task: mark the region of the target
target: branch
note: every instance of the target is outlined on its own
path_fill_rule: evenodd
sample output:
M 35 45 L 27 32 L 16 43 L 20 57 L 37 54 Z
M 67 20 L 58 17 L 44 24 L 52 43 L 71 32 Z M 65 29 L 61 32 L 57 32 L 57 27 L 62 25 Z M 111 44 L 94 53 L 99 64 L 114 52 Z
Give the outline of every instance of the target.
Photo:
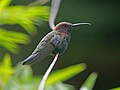
M 52 30 L 55 28 L 55 22 L 56 16 L 58 12 L 61 0 L 52 0 L 50 13 L 49 20 L 49 25 Z
M 56 54 L 54 59 L 47 70 L 43 77 L 38 89 L 39 90 L 44 90 L 45 84 L 49 74 L 50 74 L 51 71 L 55 64 L 58 59 L 59 54 Z

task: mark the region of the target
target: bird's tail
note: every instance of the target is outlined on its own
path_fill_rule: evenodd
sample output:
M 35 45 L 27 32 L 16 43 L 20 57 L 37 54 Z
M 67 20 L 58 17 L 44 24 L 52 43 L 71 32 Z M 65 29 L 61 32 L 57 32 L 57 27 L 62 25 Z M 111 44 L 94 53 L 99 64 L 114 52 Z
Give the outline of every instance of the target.
M 39 60 L 37 60 L 39 56 L 37 52 L 36 54 L 32 54 L 22 62 L 22 65 L 29 65 L 37 62 Z

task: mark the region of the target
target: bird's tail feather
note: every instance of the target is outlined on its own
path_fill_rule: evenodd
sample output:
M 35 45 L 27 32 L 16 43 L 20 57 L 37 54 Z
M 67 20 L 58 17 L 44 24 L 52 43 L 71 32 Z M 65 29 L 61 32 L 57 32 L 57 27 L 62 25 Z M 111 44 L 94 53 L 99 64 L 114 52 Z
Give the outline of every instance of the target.
M 27 65 L 32 64 L 37 62 L 39 60 L 37 60 L 39 57 L 38 53 L 34 54 L 32 54 L 22 62 L 22 65 Z
M 43 59 L 47 56 L 49 55 L 47 54 L 50 54 L 54 49 L 54 47 L 50 44 L 52 43 L 47 43 L 45 47 L 44 45 L 44 49 L 43 47 L 40 51 L 39 48 L 36 48 L 32 54 L 22 62 L 22 65 L 28 65 L 33 64 L 37 62 L 38 62 Z

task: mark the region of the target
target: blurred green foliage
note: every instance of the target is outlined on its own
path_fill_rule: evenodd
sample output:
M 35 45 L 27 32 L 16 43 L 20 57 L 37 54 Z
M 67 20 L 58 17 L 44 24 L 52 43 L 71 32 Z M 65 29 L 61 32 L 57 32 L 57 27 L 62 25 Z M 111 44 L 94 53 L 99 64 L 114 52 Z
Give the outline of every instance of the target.
M 7 84 L 9 82 L 10 78 L 14 71 L 14 69 L 12 68 L 10 55 L 6 54 L 4 58 L 2 63 L 0 63 L 0 86 L 3 85 Z
M 28 43 L 30 39 L 28 35 L 18 32 L 8 30 L 1 28 L 0 29 L 0 45 L 6 48 L 10 51 L 16 53 L 19 51 L 19 46 L 16 44 L 27 44 Z
M 0 64 L 0 90 L 37 90 L 42 76 L 39 76 L 33 75 L 32 69 L 29 65 L 23 66 L 22 67 L 20 62 L 16 67 L 12 67 L 12 65 L 11 58 L 9 54 L 6 54 L 4 58 Z M 47 81 L 47 83 L 45 89 L 46 90 L 75 90 L 75 87 L 73 85 L 62 83 L 66 80 L 67 80 L 81 72 L 85 70 L 86 66 L 86 65 L 82 63 L 83 64 L 78 64 L 67 67 L 63 69 L 52 72 L 49 77 Z M 89 76 L 83 84 L 80 89 L 81 90 L 92 90 L 96 81 L 97 77 L 97 73 L 93 73 L 89 75 Z M 120 90 L 120 88 L 116 88 L 114 89 L 110 89 L 113 90 Z
M 92 90 L 97 78 L 97 73 L 93 72 L 95 73 L 90 74 L 89 76 L 80 89 L 81 90 Z
M 34 35 L 36 33 L 36 29 L 35 24 L 39 23 L 37 22 L 41 20 L 47 21 L 48 20 L 49 12 L 49 7 L 47 6 L 23 6 L 21 5 L 9 6 L 12 1 L 13 0 L 0 0 L 0 45 L 4 47 L 10 51 L 14 53 L 17 53 L 19 50 L 19 48 L 17 44 L 26 44 L 28 43 L 30 39 L 28 35 L 23 33 L 17 32 L 1 28 L 2 25 L 12 25 L 17 24 L 24 28 L 24 30 L 26 30 L 30 35 Z
M 111 90 L 120 90 L 120 87 L 116 87 L 118 88 L 110 89 Z
M 49 85 L 53 84 L 58 81 L 63 81 L 68 79 L 81 72 L 84 70 L 85 70 L 86 66 L 85 64 L 76 64 L 78 65 L 70 66 L 69 67 L 62 70 L 59 70 L 54 72 L 48 77 L 47 84 L 51 84 Z M 56 76 L 57 76 L 57 77 L 56 78 Z
M 41 79 L 41 76 L 34 76 L 32 71 L 31 67 L 26 65 L 27 66 L 21 66 L 21 63 L 19 63 L 16 67 L 12 67 L 10 55 L 8 54 L 6 54 L 3 60 L 0 65 L 0 90 L 37 90 L 39 84 Z M 85 64 L 78 64 L 76 65 L 70 66 L 66 68 L 59 70 L 53 72 L 49 77 L 47 81 L 46 88 L 46 90 L 74 90 L 74 86 L 67 84 L 61 83 L 64 81 L 71 78 L 72 77 L 76 75 L 84 70 L 85 70 L 86 67 Z M 96 79 L 96 76 L 93 76 L 89 77 L 89 79 L 95 77 Z M 93 88 L 93 85 L 92 86 Z

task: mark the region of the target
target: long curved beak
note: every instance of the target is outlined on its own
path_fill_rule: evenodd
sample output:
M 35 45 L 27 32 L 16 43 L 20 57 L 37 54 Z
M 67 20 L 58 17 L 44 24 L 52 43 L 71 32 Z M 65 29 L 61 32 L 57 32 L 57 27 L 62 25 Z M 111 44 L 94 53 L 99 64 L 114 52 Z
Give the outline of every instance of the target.
M 72 23 L 73 27 L 83 25 L 91 25 L 91 23 L 75 23 L 77 24 L 73 24 Z

